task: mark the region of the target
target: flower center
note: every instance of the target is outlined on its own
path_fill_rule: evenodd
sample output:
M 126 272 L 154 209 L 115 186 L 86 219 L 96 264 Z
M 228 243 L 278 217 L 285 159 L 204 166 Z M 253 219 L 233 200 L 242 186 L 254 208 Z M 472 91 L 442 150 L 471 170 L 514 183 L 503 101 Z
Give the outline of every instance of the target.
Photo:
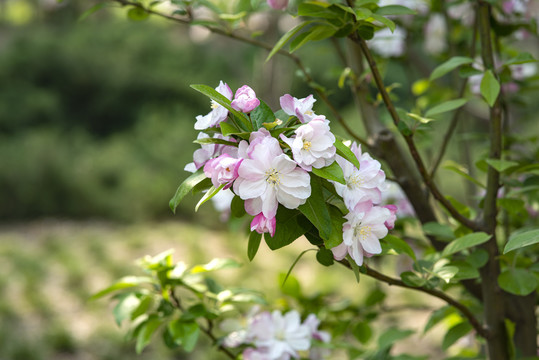
M 211 105 L 210 105 L 212 109 L 216 109 L 221 106 L 218 103 L 213 100 L 211 100 Z
M 308 110 L 303 114 L 310 116 L 314 115 L 313 114 L 312 110 Z
M 347 185 L 350 189 L 355 188 L 359 188 L 362 184 L 364 181 L 364 179 L 362 175 L 358 173 L 351 175 L 347 180 Z
M 372 231 L 371 226 L 367 225 L 364 226 L 360 223 L 355 226 L 354 231 L 354 237 L 359 239 L 360 242 L 365 240 L 370 235 Z
M 266 180 L 269 184 L 274 186 L 280 184 L 279 173 L 280 172 L 273 168 L 270 169 L 265 172 L 266 178 Z
M 303 145 L 302 149 L 305 150 L 310 150 L 311 148 L 311 142 L 306 140 L 303 140 Z

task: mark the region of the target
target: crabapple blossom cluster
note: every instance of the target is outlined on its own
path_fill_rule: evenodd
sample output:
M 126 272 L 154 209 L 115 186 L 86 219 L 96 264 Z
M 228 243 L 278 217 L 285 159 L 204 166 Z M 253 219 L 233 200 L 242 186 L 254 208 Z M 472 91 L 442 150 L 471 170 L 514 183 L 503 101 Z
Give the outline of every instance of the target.
M 233 94 L 229 86 L 221 81 L 214 91 L 222 96 L 213 95 L 211 109 L 207 115 L 197 117 L 195 128 L 202 131 L 197 138 L 202 147 L 194 152 L 193 163 L 187 165 L 185 169 L 192 172 L 201 171 L 211 181 L 212 189 L 205 195 L 210 198 L 221 191 L 232 192 L 226 197 L 230 202 L 235 195 L 243 201 L 245 212 L 253 217 L 250 226 L 251 230 L 274 237 L 279 224 L 276 217 L 279 207 L 302 210 L 301 206 L 306 203 L 312 194 L 311 182 L 317 178 L 326 186 L 327 194 L 324 202 L 333 192 L 339 196 L 342 206 L 339 211 L 345 221 L 343 227 L 335 230 L 342 233 L 343 242 L 335 248 L 335 242 L 331 245 L 334 257 L 340 260 L 349 254 L 358 265 L 362 265 L 364 257 L 381 253 L 380 239 L 386 236 L 389 229 L 393 228 L 397 209 L 394 205 L 381 206 L 382 194 L 387 188 L 385 176 L 380 163 L 354 143 L 348 148 L 340 142 L 341 154 L 336 149 L 337 140 L 330 128 L 330 122 L 325 116 L 314 114 L 313 105 L 316 101 L 312 95 L 302 99 L 286 94 L 280 98 L 281 112 L 289 116 L 287 121 L 279 120 L 271 110 L 257 98 L 253 89 L 245 84 Z M 309 208 L 333 206 L 319 203 Z M 319 213 L 317 217 L 330 216 L 327 211 Z M 323 190 L 319 187 L 317 197 L 324 197 Z M 342 153 L 343 146 L 348 154 Z M 314 227 L 321 226 L 313 222 Z
M 230 348 L 244 347 L 242 354 L 244 360 L 283 360 L 305 358 L 313 360 L 322 359 L 324 350 L 316 347 L 314 341 L 328 343 L 331 338 L 328 332 L 318 330 L 320 321 L 314 314 L 310 314 L 302 323 L 298 311 L 292 310 L 283 315 L 280 311 L 276 310 L 271 313 L 267 311 L 260 312 L 255 307 L 241 322 L 235 321 L 223 322 L 222 327 L 231 332 L 224 338 L 223 345 Z

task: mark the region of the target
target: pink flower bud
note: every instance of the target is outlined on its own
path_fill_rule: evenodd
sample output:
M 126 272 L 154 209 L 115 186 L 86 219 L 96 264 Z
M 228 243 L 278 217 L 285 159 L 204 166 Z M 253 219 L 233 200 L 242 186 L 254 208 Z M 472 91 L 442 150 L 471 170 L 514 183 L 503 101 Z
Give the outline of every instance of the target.
M 394 228 L 394 224 L 396 220 L 396 218 L 397 206 L 393 205 L 385 205 L 383 207 L 389 210 L 391 214 L 390 218 L 385 221 L 384 225 L 390 230 Z
M 238 159 L 234 158 L 227 154 L 224 154 L 216 158 L 209 160 L 204 166 L 204 172 L 207 177 L 211 178 L 213 186 L 217 188 L 218 187 L 223 184 L 227 185 L 222 189 L 227 189 L 231 186 L 233 181 L 238 177 L 238 169 L 243 159 Z
M 274 236 L 276 228 L 276 218 L 274 217 L 268 219 L 262 214 L 264 213 L 260 213 L 255 216 L 251 223 L 251 231 L 255 231 L 261 234 L 267 233 L 269 232 L 272 238 Z
M 232 108 L 236 110 L 248 113 L 255 109 L 255 108 L 259 106 L 260 102 L 256 97 L 256 95 L 253 89 L 246 85 L 244 85 L 236 91 L 234 99 L 231 103 Z
M 286 8 L 288 4 L 288 0 L 267 0 L 268 5 L 274 9 L 281 10 L 285 9 Z

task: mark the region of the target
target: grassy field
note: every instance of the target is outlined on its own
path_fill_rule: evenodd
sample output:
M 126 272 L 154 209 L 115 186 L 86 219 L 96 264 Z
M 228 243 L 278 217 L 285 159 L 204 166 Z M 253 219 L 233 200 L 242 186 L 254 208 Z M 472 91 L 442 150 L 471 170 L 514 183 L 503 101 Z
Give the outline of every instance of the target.
M 237 284 L 264 292 L 272 302 L 278 301 L 281 294 L 277 278 L 291 265 L 298 253 L 310 246 L 306 240 L 300 240 L 281 251 L 271 252 L 263 244 L 253 263 L 248 262 L 246 254 L 246 237 L 239 232 L 220 232 L 185 223 L 169 222 L 123 225 L 98 222 L 79 222 L 49 220 L 27 223 L 4 225 L 0 227 L 0 303 L 0 360 L 33 360 L 56 359 L 91 360 L 154 359 L 220 359 L 219 355 L 209 346 L 200 346 L 198 352 L 188 355 L 179 351 L 168 350 L 157 340 L 139 356 L 134 353 L 134 344 L 123 340 L 124 329 L 119 329 L 114 322 L 111 310 L 114 304 L 107 300 L 87 301 L 92 294 L 109 285 L 119 277 L 141 273 L 134 263 L 136 259 L 148 254 L 153 255 L 172 248 L 175 252 L 174 259 L 184 261 L 190 264 L 205 263 L 216 257 L 232 258 L 245 264 L 242 268 L 223 271 L 221 280 L 226 284 Z M 363 277 L 360 285 L 356 285 L 352 273 L 339 266 L 326 268 L 313 262 L 314 252 L 308 252 L 294 270 L 294 275 L 299 278 L 305 293 L 334 292 L 360 303 L 374 283 Z M 391 289 L 391 294 L 385 304 L 388 314 L 385 325 L 395 323 L 407 328 L 421 328 L 428 319 L 429 309 L 438 307 L 439 303 L 422 304 L 416 294 L 401 289 Z M 409 338 L 409 343 L 395 349 L 396 352 L 404 351 L 432 356 L 439 353 L 431 338 Z M 403 312 L 398 309 L 411 302 L 416 310 Z

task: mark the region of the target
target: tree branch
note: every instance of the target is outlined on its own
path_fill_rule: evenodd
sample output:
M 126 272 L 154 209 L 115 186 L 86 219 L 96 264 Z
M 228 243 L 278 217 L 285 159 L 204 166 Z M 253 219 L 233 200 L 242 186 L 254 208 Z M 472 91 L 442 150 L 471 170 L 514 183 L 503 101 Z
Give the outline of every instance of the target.
M 490 334 L 476 318 L 469 308 L 462 304 L 445 293 L 441 291 L 424 287 L 415 287 L 408 285 L 401 280 L 390 277 L 379 272 L 365 265 L 364 266 L 366 272 L 364 274 L 387 284 L 418 291 L 425 293 L 440 299 L 457 309 L 470 323 L 479 335 L 487 340 L 489 338 Z M 338 262 L 351 270 L 351 266 L 347 260 L 343 259 Z
M 282 49 L 278 49 L 277 54 L 290 58 L 300 70 L 305 78 L 308 85 L 315 91 L 318 96 L 329 108 L 335 118 L 341 125 L 353 138 L 364 146 L 369 147 L 368 142 L 354 132 L 344 120 L 344 119 L 325 93 L 316 87 L 312 86 L 315 82 L 311 75 L 309 74 L 300 58 L 293 54 Z M 270 51 L 273 49 L 273 45 L 229 31 L 224 30 L 216 27 L 204 26 L 213 33 L 223 36 Z M 130 0 L 109 0 L 115 2 L 116 2 L 124 6 L 132 6 L 140 9 L 149 14 L 155 15 L 184 25 L 190 25 L 192 19 L 186 19 L 179 17 L 165 14 L 145 7 L 141 4 Z
M 410 153 L 416 164 L 418 170 L 425 184 L 433 196 L 452 216 L 456 220 L 473 231 L 478 231 L 482 230 L 481 224 L 467 218 L 458 212 L 454 206 L 443 196 L 430 176 L 416 147 L 412 135 L 402 135 L 409 149 Z M 350 38 L 359 45 L 368 63 L 375 82 L 378 89 L 396 127 L 401 121 L 385 87 L 376 63 L 364 40 L 356 35 L 354 35 Z

